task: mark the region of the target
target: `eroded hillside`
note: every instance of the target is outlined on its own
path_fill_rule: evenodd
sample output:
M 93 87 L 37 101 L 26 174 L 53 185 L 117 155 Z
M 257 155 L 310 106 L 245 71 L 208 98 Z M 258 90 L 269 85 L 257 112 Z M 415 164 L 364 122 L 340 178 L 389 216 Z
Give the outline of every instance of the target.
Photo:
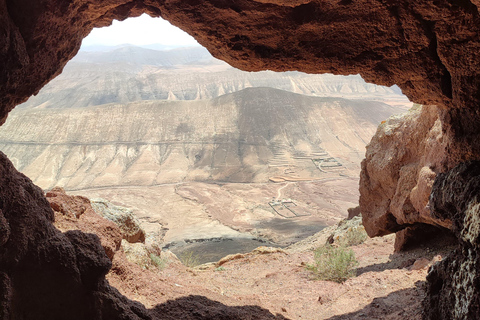
M 358 75 L 344 76 L 335 76 L 331 74 L 313 75 L 297 72 L 276 73 L 271 71 L 247 72 L 233 68 L 223 61 L 213 58 L 205 48 L 197 47 L 162 51 L 132 46 L 107 48 L 103 51 L 80 51 L 76 57 L 69 62 L 61 74 L 42 89 L 38 94 L 17 108 L 67 108 L 100 105 L 110 103 L 126 103 L 145 100 L 197 100 L 210 99 L 252 87 L 269 87 L 306 95 L 382 101 L 397 106 L 409 106 L 410 102 L 401 92 L 398 87 L 389 88 L 367 83 Z
M 209 100 L 193 101 L 143 101 L 126 104 L 111 104 L 91 107 L 30 109 L 16 110 L 10 116 L 9 120 L 0 130 L 0 147 L 10 158 L 18 169 L 25 173 L 40 187 L 49 188 L 58 185 L 70 190 L 114 186 L 144 186 L 183 181 L 266 182 L 270 179 L 311 180 L 343 176 L 358 177 L 360 162 L 364 155 L 364 148 L 381 121 L 403 110 L 380 102 L 334 98 L 310 97 L 270 88 L 251 88 Z

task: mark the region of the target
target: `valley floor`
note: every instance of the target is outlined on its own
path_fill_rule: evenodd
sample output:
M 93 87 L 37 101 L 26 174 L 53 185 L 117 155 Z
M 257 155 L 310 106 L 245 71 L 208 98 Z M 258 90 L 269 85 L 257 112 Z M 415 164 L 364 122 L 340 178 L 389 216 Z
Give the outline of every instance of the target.
M 347 209 L 358 205 L 358 179 L 337 177 L 323 180 L 275 183 L 217 183 L 187 182 L 154 186 L 87 189 L 68 193 L 94 198 L 105 198 L 117 205 L 130 208 L 139 219 L 150 240 L 162 247 L 168 247 L 178 255 L 184 251 L 198 250 L 201 246 L 205 247 L 209 240 L 229 241 L 222 246 L 216 248 L 217 253 L 212 259 L 204 258 L 201 262 L 215 261 L 228 254 L 238 252 L 228 248 L 236 242 L 241 242 L 245 247 L 244 252 L 249 251 L 260 245 L 287 246 L 314 234 L 327 226 L 332 225 L 346 217 Z
M 350 232 L 361 229 L 361 219 L 357 217 L 352 220 L 335 224 L 285 248 L 260 247 L 250 252 L 223 257 L 220 261 L 187 267 L 169 250 L 155 248 L 150 241 L 130 243 L 123 240 L 120 248 L 113 249 L 112 268 L 106 277 L 110 284 L 128 298 L 142 303 L 159 319 L 343 319 L 421 319 L 421 304 L 424 297 L 424 284 L 428 267 L 446 255 L 452 248 L 445 240 L 435 239 L 407 252 L 394 253 L 394 235 L 370 239 L 350 247 L 355 253 L 358 263 L 355 276 L 342 283 L 315 280 L 307 267 L 314 259 L 313 250 L 331 241 L 338 242 Z M 99 217 L 91 208 L 84 213 L 76 214 L 55 211 L 55 226 L 64 232 L 78 228 L 85 233 L 97 233 L 104 247 L 112 251 L 111 222 Z M 75 201 L 85 204 L 86 198 L 61 196 L 61 192 L 48 201 L 58 201 L 63 197 L 72 204 L 68 207 L 76 210 L 82 206 L 73 205 Z

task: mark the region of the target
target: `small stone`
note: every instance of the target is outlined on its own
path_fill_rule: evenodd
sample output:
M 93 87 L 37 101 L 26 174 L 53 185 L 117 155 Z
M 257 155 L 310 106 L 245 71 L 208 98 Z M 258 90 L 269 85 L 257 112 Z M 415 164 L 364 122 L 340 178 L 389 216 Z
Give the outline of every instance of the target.
M 418 258 L 410 268 L 410 270 L 420 270 L 424 269 L 429 266 L 430 262 L 428 259 L 424 258 L 420 258 L 419 260 Z

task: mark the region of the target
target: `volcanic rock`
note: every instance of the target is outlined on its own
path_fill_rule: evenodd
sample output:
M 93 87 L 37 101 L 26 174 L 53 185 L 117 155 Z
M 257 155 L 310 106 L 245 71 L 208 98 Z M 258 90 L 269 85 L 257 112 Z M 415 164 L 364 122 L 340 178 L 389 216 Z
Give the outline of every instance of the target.
M 100 238 L 101 244 L 110 260 L 112 260 L 115 253 L 120 247 L 122 237 L 122 233 L 115 223 L 103 218 L 94 211 L 88 199 L 81 196 L 68 196 L 62 188 L 56 187 L 46 193 L 46 197 L 55 213 L 55 219 L 54 226 L 64 232 L 74 230 L 79 230 L 86 233 L 94 233 Z
M 417 105 L 404 115 L 393 116 L 380 125 L 376 133 L 367 147 L 365 160 L 363 160 L 360 181 L 360 206 L 366 231 L 371 236 L 378 236 L 396 232 L 417 223 L 429 224 L 449 228 L 451 223 L 448 219 L 441 219 L 431 216 L 428 204 L 430 193 L 436 174 L 442 170 L 442 164 L 445 154 L 445 144 L 438 115 L 437 108 L 430 106 L 421 106 Z
M 354 208 L 350 208 L 346 211 L 348 212 L 348 216 L 347 219 L 351 219 L 355 217 L 360 215 L 361 213 L 360 206 L 358 206 Z
M 360 74 L 369 81 L 385 85 L 398 84 L 411 99 L 419 103 L 461 106 L 478 106 L 478 36 L 480 25 L 477 5 L 468 1 L 453 4 L 447 0 L 421 3 L 406 0 L 386 4 L 380 1 L 362 1 L 333 3 L 320 1 L 286 3 L 275 1 L 243 1 L 236 3 L 223 0 L 192 2 L 178 0 L 157 2 L 116 0 L 106 3 L 93 0 L 78 0 L 64 4 L 54 0 L 45 0 L 42 6 L 28 9 L 28 0 L 2 2 L 1 11 L 3 33 L 1 39 L 0 70 L 5 70 L 0 83 L 2 102 L 1 123 L 13 107 L 35 93 L 49 80 L 58 74 L 66 63 L 79 49 L 81 41 L 93 28 L 109 25 L 113 19 L 122 20 L 130 16 L 137 16 L 144 12 L 154 16 L 160 15 L 191 34 L 215 56 L 243 69 L 299 70 L 314 73 Z
M 425 186 L 418 185 L 419 194 L 426 194 L 434 175 L 452 168 L 460 162 L 480 159 L 480 143 L 478 126 L 480 122 L 480 18 L 478 1 L 412 0 L 390 1 L 370 0 L 344 1 L 301 0 L 287 3 L 283 0 L 243 1 L 216 0 L 196 1 L 173 0 L 169 1 L 86 0 L 58 1 L 1 0 L 0 8 L 0 123 L 4 122 L 9 112 L 61 72 L 64 65 L 78 51 L 81 41 L 93 28 L 108 25 L 115 19 L 121 20 L 145 12 L 153 16 L 161 15 L 190 33 L 217 57 L 243 69 L 299 70 L 313 73 L 360 74 L 368 81 L 386 85 L 398 84 L 409 98 L 418 103 L 439 105 L 445 144 L 444 166 L 422 166 L 417 153 L 409 164 L 392 171 L 393 177 L 374 177 L 365 163 L 364 183 L 386 195 L 371 196 L 370 201 L 379 201 L 382 210 L 369 209 L 364 197 L 361 207 L 366 219 L 366 231 L 373 236 L 395 231 L 417 222 L 447 226 L 453 218 L 454 230 L 463 243 L 456 256 L 442 261 L 432 274 L 427 318 L 477 318 L 480 311 L 477 274 L 478 264 L 476 241 L 479 228 L 477 204 L 470 194 L 463 193 L 462 176 L 451 173 L 448 185 L 453 186 L 443 193 L 437 192 L 432 195 L 434 205 L 441 213 L 430 215 L 424 210 L 425 198 L 413 196 L 417 178 L 424 167 Z M 3 315 L 22 319 L 35 318 L 40 314 L 46 318 L 93 319 L 104 318 L 147 318 L 142 308 L 129 304 L 104 283 L 83 283 L 82 278 L 94 282 L 101 278 L 106 266 L 85 261 L 98 249 L 91 246 L 81 250 L 83 236 L 62 234 L 51 225 L 54 215 L 40 189 L 34 186 L 29 179 L 16 171 L 2 153 L 0 159 L 0 209 L 10 229 L 10 235 L 0 248 L 0 278 L 7 288 L 0 292 Z M 421 141 L 432 127 L 426 126 L 419 136 L 397 136 L 405 143 L 417 144 L 413 151 L 421 149 L 416 142 Z M 396 190 L 397 181 L 406 180 L 405 190 Z
M 433 186 L 431 201 L 432 214 L 439 219 L 448 219 L 453 221 L 453 230 L 459 241 L 459 247 L 449 256 L 433 266 L 427 278 L 427 297 L 424 302 L 425 319 L 477 319 L 480 312 L 480 260 L 480 201 L 479 197 L 480 189 L 480 161 L 471 162 L 463 163 L 446 173 L 439 174 Z
M 46 319 L 146 319 L 147 313 L 143 307 L 126 299 L 108 285 L 104 277 L 110 268 L 111 263 L 100 243 L 100 239 L 96 235 L 83 233 L 77 230 L 63 233 L 53 226 L 54 214 L 41 189 L 37 187 L 24 175 L 16 171 L 11 162 L 7 160 L 4 154 L 0 153 L 0 207 L 2 214 L 1 227 L 9 226 L 10 235 L 5 243 L 3 235 L 0 247 L 0 315 L 5 319 L 38 319 L 39 315 Z M 88 209 L 80 218 L 84 218 L 88 213 Z M 75 220 L 72 216 L 65 216 Z

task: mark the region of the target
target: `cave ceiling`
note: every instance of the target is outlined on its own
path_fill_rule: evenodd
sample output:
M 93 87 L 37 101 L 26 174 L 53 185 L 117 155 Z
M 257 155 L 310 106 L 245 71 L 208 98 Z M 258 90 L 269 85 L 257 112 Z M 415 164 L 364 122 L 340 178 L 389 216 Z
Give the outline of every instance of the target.
M 360 74 L 369 82 L 389 86 L 396 83 L 411 100 L 418 103 L 460 108 L 478 106 L 480 80 L 479 1 L 458 1 L 319 0 L 314 1 L 256 0 L 133 0 L 0 0 L 0 67 L 2 71 L 0 79 L 0 123 L 4 122 L 10 110 L 36 93 L 50 80 L 60 73 L 65 64 L 76 54 L 84 37 L 95 27 L 107 26 L 115 19 L 121 20 L 144 13 L 162 17 L 191 34 L 215 56 L 240 69 L 254 71 L 269 69 L 277 71 L 297 70 L 309 73 Z

